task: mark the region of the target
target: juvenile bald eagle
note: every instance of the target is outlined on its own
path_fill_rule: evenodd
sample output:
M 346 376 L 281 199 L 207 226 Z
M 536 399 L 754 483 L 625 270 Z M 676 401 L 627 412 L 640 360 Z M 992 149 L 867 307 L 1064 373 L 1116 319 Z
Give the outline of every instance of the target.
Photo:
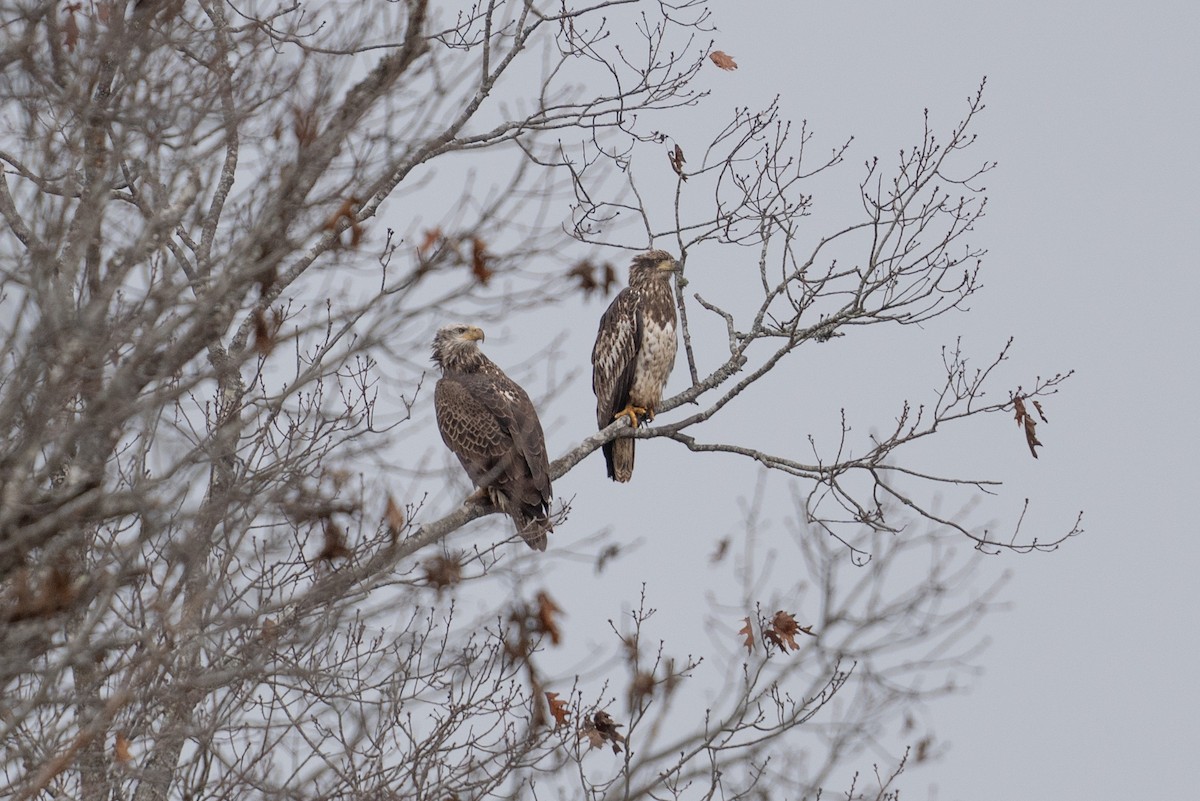
M 676 356 L 676 312 L 669 279 L 678 266 L 671 254 L 661 250 L 652 250 L 635 256 L 630 268 L 629 285 L 616 296 L 602 317 L 592 355 L 594 392 L 597 398 L 597 423 L 601 430 L 624 415 L 633 427 L 653 418 Z M 602 446 L 609 477 L 620 482 L 629 482 L 633 471 L 635 439 L 619 438 Z
M 435 389 L 435 407 L 438 426 L 444 442 L 457 457 L 481 494 L 485 493 L 492 504 L 512 518 L 519 533 L 532 549 L 545 551 L 548 532 L 552 530 L 549 515 L 552 493 L 544 435 L 537 413 L 526 392 L 479 350 L 477 343 L 485 339 L 481 328 L 464 324 L 451 324 L 438 329 L 433 342 L 433 359 L 444 372 Z

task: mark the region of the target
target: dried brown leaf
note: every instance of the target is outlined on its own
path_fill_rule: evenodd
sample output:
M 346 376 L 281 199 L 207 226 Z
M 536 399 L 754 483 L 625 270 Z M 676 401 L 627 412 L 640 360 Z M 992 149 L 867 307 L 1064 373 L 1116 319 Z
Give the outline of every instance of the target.
M 123 732 L 117 732 L 115 737 L 114 748 L 114 756 L 117 761 L 123 764 L 127 764 L 132 760 L 131 745 L 130 741 Z
M 621 753 L 621 748 L 619 744 L 626 740 L 616 729 L 623 727 L 623 725 L 614 722 L 607 712 L 603 711 L 597 711 L 593 716 L 593 723 L 596 730 L 600 734 L 603 739 L 607 739 L 611 742 L 614 753 Z
M 324 540 L 322 549 L 316 557 L 317 561 L 332 561 L 342 558 L 346 558 L 352 555 L 351 549 L 347 546 L 345 534 L 342 528 L 330 518 L 326 518 L 323 522 L 323 534 Z
M 422 566 L 425 572 L 425 583 L 437 589 L 439 593 L 446 587 L 454 586 L 461 581 L 461 563 L 459 559 L 442 555 L 438 555 L 425 561 Z
M 1033 457 L 1038 458 L 1035 447 L 1042 446 L 1036 435 L 1036 428 L 1037 422 L 1028 412 L 1019 388 L 1013 397 L 1014 416 L 1018 426 L 1023 428 L 1027 444 Z M 1034 400 L 1033 404 L 1043 422 L 1047 422 L 1039 401 Z
M 275 345 L 275 333 L 267 320 L 265 310 L 260 307 L 256 307 L 253 317 L 254 331 L 254 345 L 256 352 L 265 357 L 270 355 Z
M 493 257 L 487 250 L 487 246 L 480 237 L 474 237 L 472 241 L 472 259 L 471 263 L 472 271 L 478 283 L 486 286 L 494 273 L 488 266 Z
M 78 23 L 75 14 L 81 10 L 81 4 L 74 3 L 65 6 L 66 17 L 64 21 L 64 45 L 69 52 L 73 52 L 78 42 L 79 36 L 79 32 Z
M 632 705 L 636 707 L 644 697 L 653 695 L 657 682 L 653 674 L 645 671 L 638 671 L 630 685 L 630 694 Z
M 1024 419 L 1028 416 L 1026 410 L 1023 399 L 1020 395 L 1016 395 L 1013 400 L 1015 420 L 1018 426 L 1022 426 Z
M 668 158 L 673 170 L 683 181 L 687 181 L 688 176 L 683 172 L 683 165 L 686 160 L 680 146 L 675 144 L 673 150 L 668 150 Z
M 561 643 L 562 635 L 556 617 L 562 614 L 562 610 L 553 601 L 545 591 L 540 591 L 536 597 L 538 607 L 537 616 L 538 626 L 537 630 L 549 636 L 552 644 L 557 645 Z
M 1036 422 L 1032 417 L 1026 416 L 1024 425 L 1026 441 L 1033 457 L 1038 459 L 1038 454 L 1035 449 L 1036 446 L 1041 446 L 1042 444 L 1038 439 L 1035 432 Z
M 589 261 L 585 260 L 573 266 L 567 276 L 577 279 L 579 287 L 582 291 L 585 297 L 590 296 L 592 292 L 599 288 L 599 284 L 594 275 L 595 266 Z
M 322 226 L 322 230 L 333 232 L 339 231 L 344 221 L 351 231 L 350 246 L 355 247 L 361 242 L 363 235 L 362 225 L 357 221 L 356 216 L 361 204 L 361 199 L 357 196 L 351 196 L 343 201 L 339 207 L 325 222 Z
M 745 625 L 737 633 L 745 638 L 743 644 L 747 649 L 748 653 L 753 652 L 754 642 L 754 637 L 752 624 L 749 617 L 744 617 Z
M 389 534 L 393 541 L 396 541 L 406 522 L 404 510 L 395 500 L 391 493 L 388 493 L 386 501 L 386 506 L 384 520 L 387 526 Z
M 546 691 L 545 696 L 549 706 L 550 713 L 554 720 L 556 727 L 564 724 L 569 721 L 569 709 L 564 701 L 560 700 L 557 693 Z
M 796 634 L 803 633 L 812 636 L 817 636 L 811 631 L 811 626 L 801 627 L 797 622 L 792 614 L 780 610 L 775 613 L 764 633 L 771 642 L 786 652 L 789 648 L 794 651 L 800 647 L 795 638 Z
M 716 66 L 724 70 L 730 71 L 738 69 L 738 65 L 732 57 L 720 50 L 711 52 L 709 57 Z
M 423 257 L 444 237 L 440 228 L 433 228 L 425 231 L 421 242 L 418 248 L 418 253 Z
M 608 295 L 613 284 L 617 283 L 617 274 L 613 264 L 605 262 L 604 267 L 604 273 L 602 283 L 604 295 Z

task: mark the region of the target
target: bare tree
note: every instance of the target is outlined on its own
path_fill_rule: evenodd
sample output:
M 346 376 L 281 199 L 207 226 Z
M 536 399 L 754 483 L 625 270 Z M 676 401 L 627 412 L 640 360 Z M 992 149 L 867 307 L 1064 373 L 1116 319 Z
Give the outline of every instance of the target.
M 971 633 L 993 596 L 964 597 L 974 560 L 948 555 L 948 540 L 990 549 L 1050 549 L 1066 538 L 997 538 L 926 500 L 943 487 L 988 491 L 992 482 L 919 471 L 902 461 L 910 445 L 980 415 L 1016 412 L 1032 450 L 1041 401 L 1065 376 L 1037 380 L 996 400 L 983 396 L 997 359 L 976 370 L 959 351 L 947 352 L 944 389 L 924 405 L 908 406 L 868 448 L 800 457 L 700 433 L 795 352 L 873 326 L 921 324 L 960 306 L 977 290 L 980 251 L 965 240 L 984 207 L 974 183 L 991 165 L 963 166 L 980 94 L 942 144 L 928 127 L 892 168 L 872 160 L 861 183 L 864 216 L 816 239 L 801 223 L 813 208 L 807 182 L 842 163 L 845 146 L 810 164 L 808 131 L 794 135 L 775 108 L 737 112 L 703 153 L 687 154 L 654 126 L 704 97 L 696 78 L 709 64 L 709 14 L 702 2 L 494 2 L 435 8 L 423 0 L 341 7 L 165 0 L 66 4 L 6 3 L 0 85 L 6 112 L 0 138 L 0 302 L 5 343 L 0 381 L 1 793 L 10 798 L 454 798 L 559 794 L 597 798 L 767 797 L 775 787 L 847 786 L 847 766 L 916 702 L 948 689 L 944 671 L 971 657 Z M 699 658 L 649 633 L 655 587 L 610 634 L 608 652 L 569 665 L 553 650 L 562 635 L 556 601 L 529 588 L 542 564 L 489 541 L 460 552 L 445 537 L 493 509 L 460 501 L 467 489 L 445 463 L 393 454 L 429 425 L 425 373 L 431 331 L 448 318 L 490 322 L 612 287 L 611 253 L 670 243 L 687 266 L 677 292 L 689 386 L 658 411 L 695 406 L 644 429 L 582 430 L 551 466 L 556 479 L 615 436 L 668 438 L 693 451 L 733 453 L 798 479 L 793 546 L 807 567 L 804 586 L 765 591 L 752 506 L 729 598 L 714 597 L 712 615 L 745 623 L 745 653 L 735 634 L 715 638 L 708 661 L 724 665 L 722 703 L 697 707 Z M 733 305 L 704 294 L 703 260 L 717 251 L 754 267 Z M 643 154 L 675 175 L 673 201 L 648 196 Z M 455 503 L 389 491 L 419 476 L 453 489 Z M 905 761 L 890 762 L 869 790 L 856 781 L 853 797 L 889 797 Z M 934 566 L 919 582 L 894 584 L 885 574 L 914 554 Z M 586 760 L 597 745 L 620 754 L 607 774 Z M 716 349 L 699 347 L 701 319 L 717 324 Z M 618 553 L 581 537 L 602 567 Z M 847 700 L 836 720 L 821 719 L 835 697 Z M 512 595 L 502 607 L 476 603 L 504 590 Z M 538 373 L 553 355 L 542 351 L 527 370 Z M 928 739 L 908 759 L 931 758 Z

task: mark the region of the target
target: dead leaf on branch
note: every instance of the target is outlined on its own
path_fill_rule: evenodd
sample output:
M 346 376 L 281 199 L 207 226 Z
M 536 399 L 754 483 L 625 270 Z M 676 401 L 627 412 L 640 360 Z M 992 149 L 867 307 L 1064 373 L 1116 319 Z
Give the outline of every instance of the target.
M 554 720 L 556 727 L 564 724 L 569 721 L 569 709 L 564 701 L 560 700 L 557 693 L 546 691 L 545 696 L 549 706 L 550 713 Z
M 132 760 L 131 745 L 130 741 L 123 732 L 117 732 L 115 737 L 114 748 L 114 756 L 117 761 L 123 764 L 127 764 Z
M 331 562 L 337 559 L 346 558 L 352 556 L 352 550 L 348 547 L 344 530 L 330 518 L 325 518 L 323 522 L 323 534 L 324 540 L 322 549 L 316 557 L 316 561 L 326 561 Z
M 49 571 L 36 573 L 25 567 L 15 570 L 7 592 L 0 598 L 4 611 L 0 616 L 0 620 L 11 623 L 34 619 L 50 617 L 66 610 L 80 597 L 80 587 L 72 578 L 66 568 L 60 565 L 52 567 Z M 35 576 L 39 579 L 35 585 L 34 580 Z
M 689 177 L 683 172 L 683 165 L 686 161 L 681 147 L 675 143 L 673 150 L 668 150 L 668 158 L 673 170 L 685 183 Z
M 82 4 L 78 3 L 70 3 L 63 8 L 66 14 L 63 26 L 64 28 L 64 45 L 69 52 L 73 52 L 78 42 L 79 36 L 79 32 L 78 23 L 75 14 L 82 10 Z
M 795 638 L 797 634 L 802 633 L 815 637 L 811 626 L 801 627 L 792 614 L 778 610 L 763 631 L 764 637 L 770 642 L 786 653 L 789 649 L 795 651 L 801 647 Z
M 357 196 L 352 196 L 343 201 L 334 214 L 321 226 L 323 230 L 337 233 L 343 220 L 348 222 L 351 233 L 349 247 L 356 247 L 361 243 L 363 236 L 363 226 L 357 219 L 357 213 L 361 205 L 361 199 Z M 339 236 L 337 244 L 343 244 Z
M 1034 447 L 1043 445 L 1036 435 L 1036 429 L 1037 421 L 1028 412 L 1019 388 L 1013 396 L 1014 417 L 1019 427 L 1023 428 L 1027 444 L 1033 457 L 1038 459 L 1038 454 Z M 1033 404 L 1039 416 L 1043 422 L 1047 421 L 1039 401 L 1033 399 Z
M 711 52 L 709 57 L 716 66 L 724 70 L 730 71 L 738 69 L 738 65 L 732 57 L 720 50 Z
M 564 613 L 552 600 L 545 591 L 540 591 L 536 597 L 538 608 L 537 613 L 538 631 L 549 636 L 552 644 L 557 645 L 561 643 L 562 635 L 556 617 Z
M 384 520 L 387 526 L 388 532 L 393 542 L 396 541 L 405 524 L 406 520 L 404 510 L 395 500 L 391 493 L 388 493 L 386 501 L 386 506 Z
M 425 581 L 427 585 L 433 587 L 440 593 L 444 588 L 456 585 L 461 581 L 462 567 L 460 559 L 439 555 L 426 560 L 422 566 L 425 573 Z
M 266 357 L 272 353 L 277 341 L 278 333 L 283 323 L 283 314 L 281 309 L 272 308 L 269 320 L 264 309 L 256 306 L 253 317 L 254 329 L 254 348 L 259 355 Z
M 599 283 L 593 275 L 594 266 L 589 260 L 584 260 L 573 266 L 567 273 L 568 277 L 575 278 L 578 282 L 578 286 L 586 298 L 593 292 L 599 288 Z
M 644 671 L 639 671 L 634 677 L 629 690 L 630 695 L 631 707 L 636 708 L 641 701 L 648 696 L 652 696 L 657 685 L 657 681 L 652 673 Z
M 577 280 L 579 288 L 587 298 L 593 292 L 599 290 L 604 296 L 608 295 L 613 285 L 617 280 L 616 272 L 612 264 L 607 262 L 602 265 L 597 265 L 589 260 L 584 260 L 575 265 L 568 271 L 567 276 Z
M 472 260 L 471 265 L 472 271 L 478 283 L 486 286 L 494 273 L 490 268 L 488 263 L 495 258 L 488 251 L 486 245 L 480 237 L 474 237 L 472 241 Z
M 738 634 L 744 637 L 743 645 L 747 648 L 748 653 L 753 652 L 754 642 L 754 635 L 751 621 L 749 617 L 744 618 L 745 623 L 744 627 L 738 631 Z
M 592 748 L 600 747 L 607 741 L 611 743 L 614 753 L 621 753 L 621 745 L 626 739 L 616 730 L 624 726 L 614 722 L 607 712 L 597 710 L 591 718 L 585 718 L 579 732 L 578 739 L 587 739 Z

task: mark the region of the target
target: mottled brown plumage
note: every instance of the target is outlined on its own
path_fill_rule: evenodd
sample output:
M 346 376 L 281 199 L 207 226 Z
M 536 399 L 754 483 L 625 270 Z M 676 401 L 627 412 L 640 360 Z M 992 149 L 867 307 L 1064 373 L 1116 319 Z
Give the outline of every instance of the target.
M 652 250 L 635 257 L 630 268 L 629 285 L 616 296 L 602 317 L 593 351 L 593 388 L 597 398 L 597 422 L 600 429 L 606 428 L 616 417 L 626 416 L 634 427 L 653 418 L 676 356 L 676 314 L 670 280 L 678 265 L 670 254 L 661 250 Z M 621 482 L 630 481 L 634 464 L 634 438 L 619 438 L 602 446 L 609 478 Z
M 433 359 L 444 371 L 435 388 L 436 417 L 443 440 L 460 461 L 472 481 L 497 508 L 511 516 L 521 536 L 532 549 L 545 550 L 551 526 L 549 515 L 552 493 L 544 434 L 535 409 L 527 394 L 479 350 L 477 343 L 485 338 L 481 329 L 461 323 L 439 328 L 433 343 Z

